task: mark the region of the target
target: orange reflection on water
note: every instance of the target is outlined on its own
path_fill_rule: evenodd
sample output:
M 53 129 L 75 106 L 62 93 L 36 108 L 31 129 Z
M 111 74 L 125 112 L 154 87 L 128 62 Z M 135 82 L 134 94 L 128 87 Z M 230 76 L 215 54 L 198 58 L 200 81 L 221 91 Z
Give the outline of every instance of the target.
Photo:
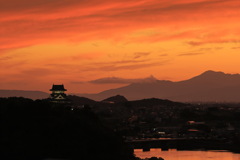
M 223 151 L 178 151 L 175 149 L 171 149 L 167 151 L 163 151 L 159 148 L 155 149 L 152 149 L 148 152 L 143 152 L 142 149 L 135 149 L 134 152 L 137 157 L 144 158 L 157 157 L 161 157 L 165 159 L 166 160 L 211 160 L 240 160 L 240 154 L 236 154 L 231 152 Z

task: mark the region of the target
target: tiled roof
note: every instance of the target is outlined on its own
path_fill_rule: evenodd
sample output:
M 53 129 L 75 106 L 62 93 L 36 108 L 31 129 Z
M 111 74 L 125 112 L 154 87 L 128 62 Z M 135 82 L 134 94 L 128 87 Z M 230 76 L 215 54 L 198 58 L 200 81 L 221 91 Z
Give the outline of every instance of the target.
M 49 90 L 51 91 L 67 91 L 64 87 L 64 85 L 54 85 L 53 84 L 52 89 Z

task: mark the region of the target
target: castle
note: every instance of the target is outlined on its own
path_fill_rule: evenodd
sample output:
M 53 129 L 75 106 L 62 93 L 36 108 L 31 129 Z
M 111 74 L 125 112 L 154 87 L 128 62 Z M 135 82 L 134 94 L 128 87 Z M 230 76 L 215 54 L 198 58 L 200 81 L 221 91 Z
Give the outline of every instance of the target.
M 67 91 L 64 87 L 63 83 L 62 85 L 54 85 L 53 83 L 52 89 L 49 90 L 53 92 L 50 94 L 50 99 L 54 102 L 66 102 L 67 98 L 67 95 L 63 92 Z

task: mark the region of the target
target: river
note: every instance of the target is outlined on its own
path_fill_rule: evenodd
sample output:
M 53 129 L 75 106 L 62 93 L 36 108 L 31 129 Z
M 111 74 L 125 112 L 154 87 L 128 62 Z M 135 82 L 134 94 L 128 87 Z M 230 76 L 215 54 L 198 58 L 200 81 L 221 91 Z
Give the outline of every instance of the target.
M 144 158 L 157 157 L 161 157 L 165 160 L 240 160 L 240 154 L 238 154 L 226 151 L 178 151 L 174 149 L 173 149 L 166 151 L 161 151 L 161 149 L 151 149 L 150 151 L 144 152 L 143 153 L 142 149 L 135 149 L 134 152 L 137 157 Z

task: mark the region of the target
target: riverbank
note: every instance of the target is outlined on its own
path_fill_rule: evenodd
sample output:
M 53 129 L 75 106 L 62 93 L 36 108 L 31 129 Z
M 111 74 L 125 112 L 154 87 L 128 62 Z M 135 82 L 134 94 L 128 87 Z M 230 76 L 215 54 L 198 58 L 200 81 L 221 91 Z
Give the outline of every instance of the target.
M 135 155 L 140 158 L 146 160 L 152 157 L 161 157 L 166 160 L 221 160 L 239 160 L 240 158 L 240 154 L 231 152 L 224 150 L 213 150 L 203 151 L 199 150 L 185 151 L 180 151 L 175 149 L 171 149 L 167 151 L 163 151 L 159 148 L 155 148 L 153 149 L 149 150 L 151 151 L 144 152 L 140 149 L 135 149 L 134 152 Z

